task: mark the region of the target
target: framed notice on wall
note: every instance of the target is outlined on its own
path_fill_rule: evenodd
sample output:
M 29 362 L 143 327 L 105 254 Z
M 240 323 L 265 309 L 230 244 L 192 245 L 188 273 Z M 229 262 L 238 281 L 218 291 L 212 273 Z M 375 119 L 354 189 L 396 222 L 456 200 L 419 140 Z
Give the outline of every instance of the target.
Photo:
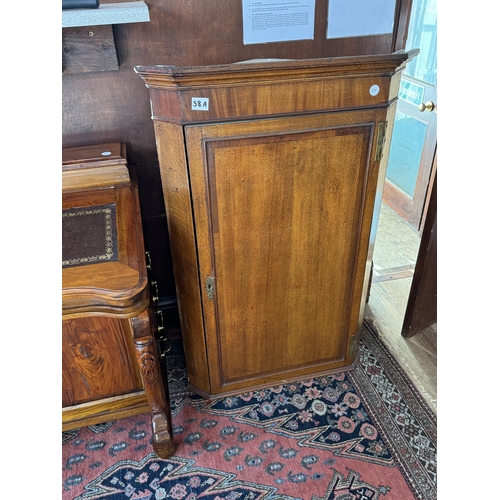
M 328 5 L 327 38 L 339 38 L 383 34 L 392 33 L 394 25 L 396 0 L 329 0 Z
M 302 40 L 312 40 L 314 36 L 314 20 L 315 0 L 243 0 L 243 44 L 250 44 Z

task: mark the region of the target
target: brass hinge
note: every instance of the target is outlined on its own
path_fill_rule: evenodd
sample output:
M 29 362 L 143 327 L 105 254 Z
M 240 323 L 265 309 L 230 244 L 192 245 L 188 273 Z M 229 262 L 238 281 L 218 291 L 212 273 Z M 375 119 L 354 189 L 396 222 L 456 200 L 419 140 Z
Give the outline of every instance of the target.
M 349 344 L 348 357 L 352 357 L 354 354 L 356 350 L 357 346 L 356 335 L 352 335 L 350 338 Z
M 375 161 L 380 161 L 385 141 L 386 134 L 387 122 L 381 122 L 378 126 L 377 141 L 376 148 Z
M 207 277 L 206 279 L 205 286 L 205 290 L 207 294 L 208 299 L 211 301 L 213 300 L 215 293 L 215 278 L 213 277 Z

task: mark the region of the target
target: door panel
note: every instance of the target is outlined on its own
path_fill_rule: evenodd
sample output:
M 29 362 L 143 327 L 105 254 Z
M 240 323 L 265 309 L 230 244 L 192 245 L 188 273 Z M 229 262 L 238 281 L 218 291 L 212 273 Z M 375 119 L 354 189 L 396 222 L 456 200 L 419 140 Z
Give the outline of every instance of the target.
M 288 143 L 267 138 L 211 142 L 208 146 L 208 178 L 211 191 L 210 212 L 213 221 L 215 270 L 221 350 L 225 381 L 268 372 L 275 366 L 278 370 L 286 367 L 287 357 L 286 348 L 278 332 L 288 326 L 286 290 L 289 280 L 290 242 L 290 229 L 292 225 L 291 203 L 293 187 L 289 177 L 290 172 L 283 168 L 277 157 L 285 164 L 293 165 L 293 152 Z M 265 356 L 259 356 L 259 352 L 273 352 L 273 363 Z M 235 363 L 228 359 L 229 349 L 239 362 Z
M 214 386 L 235 386 L 246 380 L 262 377 L 269 373 L 288 373 L 295 370 L 316 371 L 323 363 L 325 371 L 345 361 L 348 338 L 356 333 L 362 286 L 367 255 L 367 246 L 359 247 L 361 230 L 369 231 L 375 192 L 366 193 L 367 180 L 379 172 L 368 168 L 377 111 L 332 114 L 318 116 L 187 127 L 188 155 L 194 202 L 202 287 L 206 276 L 215 276 L 215 297 L 211 300 L 203 297 L 208 349 L 220 370 L 209 373 Z
M 332 130 L 317 138 L 303 141 L 294 175 L 292 246 L 289 307 L 291 340 L 287 346 L 290 363 L 294 362 L 297 366 L 343 359 L 345 351 L 346 332 L 348 332 L 360 227 L 362 216 L 369 144 L 372 127 L 366 126 Z
M 406 49 L 417 48 L 421 51 L 407 66 L 403 71 L 400 86 L 392 140 L 389 156 L 383 201 L 418 231 L 421 227 L 422 212 L 429 193 L 428 187 L 437 140 L 436 113 L 422 112 L 418 109 L 420 104 L 430 101 L 437 105 L 437 78 L 436 33 L 437 18 L 436 13 L 436 0 L 413 0 Z

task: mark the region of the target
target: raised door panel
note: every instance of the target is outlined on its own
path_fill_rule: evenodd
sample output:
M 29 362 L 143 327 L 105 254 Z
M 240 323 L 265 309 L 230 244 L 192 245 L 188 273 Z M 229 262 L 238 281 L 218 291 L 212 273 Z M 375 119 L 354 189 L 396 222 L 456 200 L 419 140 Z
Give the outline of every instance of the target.
M 131 334 L 123 326 L 127 321 L 104 317 L 83 317 L 74 319 L 62 320 L 62 361 L 63 407 L 129 393 L 143 389 L 134 355 Z
M 361 234 L 367 234 L 372 213 L 374 192 L 367 192 L 368 180 L 378 173 L 371 167 L 370 155 L 377 118 L 377 111 L 364 111 L 235 123 L 186 127 L 188 157 L 194 206 L 202 288 L 209 277 L 215 277 L 215 294 L 211 299 L 206 292 L 203 300 L 212 392 L 225 392 L 347 365 L 353 361 L 347 356 L 348 338 L 356 334 L 361 292 L 367 256 L 367 244 L 361 245 Z

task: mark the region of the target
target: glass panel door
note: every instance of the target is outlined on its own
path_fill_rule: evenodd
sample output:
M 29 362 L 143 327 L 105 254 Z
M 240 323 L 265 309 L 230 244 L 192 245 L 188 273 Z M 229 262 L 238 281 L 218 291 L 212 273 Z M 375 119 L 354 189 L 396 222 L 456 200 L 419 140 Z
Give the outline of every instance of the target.
M 437 0 L 413 0 L 406 50 L 419 48 L 420 52 L 406 67 L 402 76 L 388 164 L 384 194 L 384 202 L 388 205 L 414 228 L 419 231 L 423 207 L 425 202 L 433 158 L 436 145 L 436 112 L 420 111 L 419 106 L 429 101 L 437 105 L 437 57 L 436 53 L 437 23 Z

